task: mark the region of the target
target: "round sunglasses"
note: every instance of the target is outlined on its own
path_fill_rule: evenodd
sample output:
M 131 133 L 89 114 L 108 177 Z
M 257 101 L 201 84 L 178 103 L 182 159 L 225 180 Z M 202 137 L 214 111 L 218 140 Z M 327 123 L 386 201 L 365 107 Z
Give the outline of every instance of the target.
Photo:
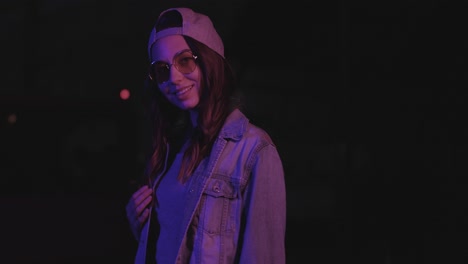
M 168 81 L 170 77 L 170 72 L 171 66 L 174 66 L 177 70 L 183 74 L 187 74 L 191 73 L 195 70 L 197 65 L 196 61 L 198 57 L 192 53 L 192 51 L 188 49 L 179 52 L 174 56 L 172 64 L 161 61 L 151 61 L 149 68 L 149 78 L 154 81 L 155 81 L 159 84 L 161 84 Z

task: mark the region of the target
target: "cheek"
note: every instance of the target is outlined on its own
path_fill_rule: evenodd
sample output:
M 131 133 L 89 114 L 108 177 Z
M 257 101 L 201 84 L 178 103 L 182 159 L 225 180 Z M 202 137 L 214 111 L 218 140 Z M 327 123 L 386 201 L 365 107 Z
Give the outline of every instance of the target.
M 167 87 L 159 87 L 158 85 L 159 91 L 166 100 L 170 101 L 172 100 L 170 95 L 169 92 L 169 88 Z
M 158 87 L 159 91 L 164 95 L 167 96 L 168 91 L 168 87 L 166 86 L 162 86 L 158 85 Z
M 196 82 L 196 87 L 199 94 L 201 93 L 201 86 L 202 75 L 200 69 L 199 71 L 199 67 L 197 67 L 197 69 L 192 73 L 191 74 L 190 78 Z

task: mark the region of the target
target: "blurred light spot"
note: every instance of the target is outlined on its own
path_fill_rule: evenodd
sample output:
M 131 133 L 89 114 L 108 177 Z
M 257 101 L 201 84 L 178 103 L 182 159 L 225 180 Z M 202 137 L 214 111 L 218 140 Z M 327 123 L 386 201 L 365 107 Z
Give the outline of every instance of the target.
M 16 114 L 11 114 L 9 115 L 8 115 L 7 119 L 8 123 L 13 124 L 15 124 L 17 120 L 17 118 Z
M 130 93 L 128 89 L 122 89 L 120 92 L 120 98 L 124 100 L 126 100 L 130 97 Z

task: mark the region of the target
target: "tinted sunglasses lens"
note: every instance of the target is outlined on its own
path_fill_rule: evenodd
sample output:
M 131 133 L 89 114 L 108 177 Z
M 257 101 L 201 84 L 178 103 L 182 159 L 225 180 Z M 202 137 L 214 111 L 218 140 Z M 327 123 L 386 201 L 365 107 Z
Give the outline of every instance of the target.
M 167 64 L 159 62 L 154 62 L 156 63 L 152 63 L 150 67 L 150 77 L 155 81 L 158 83 L 162 83 L 167 81 L 169 78 L 169 68 Z
M 186 74 L 190 73 L 194 71 L 196 67 L 196 63 L 194 58 L 191 52 L 183 52 L 175 58 L 175 63 L 177 68 L 181 73 Z

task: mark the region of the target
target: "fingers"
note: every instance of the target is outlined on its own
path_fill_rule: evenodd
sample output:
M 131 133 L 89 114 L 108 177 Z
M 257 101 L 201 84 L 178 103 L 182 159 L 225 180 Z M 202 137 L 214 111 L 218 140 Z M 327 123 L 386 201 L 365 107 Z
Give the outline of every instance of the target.
M 135 218 L 129 219 L 130 227 L 133 234 L 137 241 L 139 241 L 140 237 L 141 228 L 146 221 L 148 221 L 150 214 L 150 210 L 152 209 L 146 208 L 142 213 L 141 215 Z
M 132 195 L 132 199 L 134 200 L 136 205 L 138 205 L 142 203 L 147 197 L 152 195 L 152 189 L 147 186 L 145 186 L 141 188 L 136 192 Z
M 138 214 L 139 215 L 146 206 L 148 206 L 151 201 L 152 197 L 153 190 L 147 187 L 143 187 L 139 190 L 132 196 L 134 205 Z
M 149 189 L 151 190 L 148 185 L 145 185 L 141 187 L 131 196 L 134 198 L 138 197 L 139 196 L 143 193 Z
M 145 223 L 148 219 L 150 214 L 150 209 L 148 208 L 146 208 L 138 218 L 139 223 L 141 224 Z
M 132 196 L 126 206 L 127 216 L 129 219 L 136 220 L 140 217 L 144 210 L 144 209 L 148 207 L 152 200 L 152 189 L 145 185 L 136 191 Z
M 152 196 L 150 195 L 148 196 L 147 196 L 137 205 L 136 209 L 136 213 L 138 216 L 141 215 L 151 202 L 152 200 Z
M 140 188 L 132 194 L 126 206 L 126 211 L 128 220 L 133 233 L 135 237 L 138 241 L 140 231 L 142 226 L 149 218 L 151 210 L 150 205 L 153 198 L 152 196 L 153 190 L 149 186 L 145 185 Z
M 134 204 L 135 206 L 136 207 L 142 203 L 147 197 L 152 195 L 152 189 L 145 185 L 145 186 L 142 187 L 135 192 L 130 199 L 129 203 L 128 203 L 129 205 Z

